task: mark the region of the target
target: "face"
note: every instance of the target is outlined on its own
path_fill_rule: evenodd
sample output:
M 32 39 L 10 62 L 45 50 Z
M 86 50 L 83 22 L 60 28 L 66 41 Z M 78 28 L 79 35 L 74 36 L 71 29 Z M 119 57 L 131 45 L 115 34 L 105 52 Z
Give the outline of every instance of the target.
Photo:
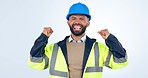
M 68 22 L 67 22 L 73 35 L 78 36 L 79 36 L 85 33 L 86 28 L 88 27 L 90 23 L 89 22 L 89 18 L 87 16 L 83 15 L 71 15 L 69 18 Z

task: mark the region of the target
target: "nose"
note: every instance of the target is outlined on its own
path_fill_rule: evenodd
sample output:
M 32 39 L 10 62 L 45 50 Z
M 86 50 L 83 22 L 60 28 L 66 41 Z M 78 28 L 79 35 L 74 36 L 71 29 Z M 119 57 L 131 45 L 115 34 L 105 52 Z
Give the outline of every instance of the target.
M 82 24 L 81 23 L 79 19 L 76 19 L 74 23 L 75 24 L 80 25 L 78 24 Z

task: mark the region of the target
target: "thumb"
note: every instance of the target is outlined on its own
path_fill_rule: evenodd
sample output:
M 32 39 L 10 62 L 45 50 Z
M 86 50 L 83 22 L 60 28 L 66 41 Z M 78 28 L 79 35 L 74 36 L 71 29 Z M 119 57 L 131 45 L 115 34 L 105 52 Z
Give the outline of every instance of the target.
M 102 35 L 104 34 L 100 31 L 96 32 L 99 33 L 101 35 Z

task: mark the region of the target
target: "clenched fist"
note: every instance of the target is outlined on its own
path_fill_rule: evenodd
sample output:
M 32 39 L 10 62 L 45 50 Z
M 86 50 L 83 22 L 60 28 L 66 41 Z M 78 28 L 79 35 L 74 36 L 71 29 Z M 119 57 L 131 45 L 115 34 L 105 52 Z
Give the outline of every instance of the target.
M 107 39 L 110 34 L 108 30 L 109 29 L 104 29 L 98 32 L 102 37 L 103 39 Z
M 44 33 L 47 37 L 51 37 L 50 36 L 53 32 L 53 31 L 51 27 L 44 27 L 43 31 L 43 35 Z

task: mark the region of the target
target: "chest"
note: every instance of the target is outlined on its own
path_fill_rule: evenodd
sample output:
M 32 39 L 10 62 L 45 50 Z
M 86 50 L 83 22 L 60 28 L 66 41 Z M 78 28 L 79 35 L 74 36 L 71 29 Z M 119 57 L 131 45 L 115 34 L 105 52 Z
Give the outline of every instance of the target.
M 67 50 L 68 62 L 69 64 L 78 65 L 82 65 L 83 60 L 84 52 L 85 43 L 67 43 L 66 47 L 67 45 Z

